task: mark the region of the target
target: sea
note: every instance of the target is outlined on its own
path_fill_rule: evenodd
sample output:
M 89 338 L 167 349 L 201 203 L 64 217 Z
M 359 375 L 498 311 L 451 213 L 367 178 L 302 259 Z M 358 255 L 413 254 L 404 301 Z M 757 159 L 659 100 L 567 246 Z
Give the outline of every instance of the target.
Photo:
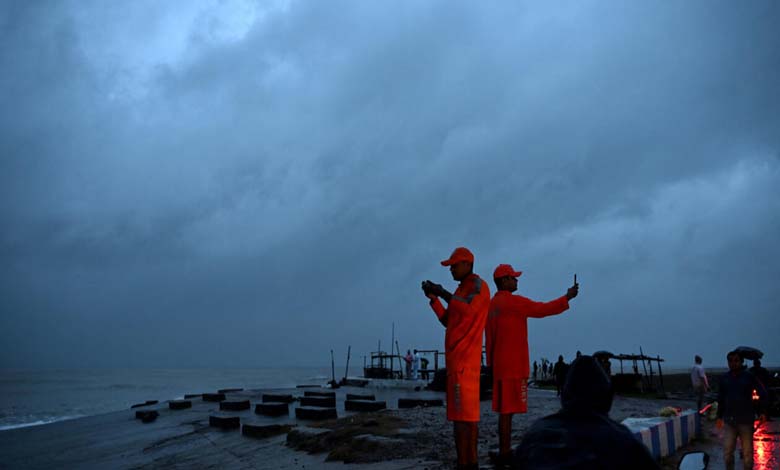
M 260 389 L 267 390 L 293 388 L 299 385 L 325 385 L 331 378 L 331 367 L 289 368 L 230 369 L 48 369 L 0 369 L 0 432 L 15 428 L 39 425 L 59 421 L 129 409 L 131 405 L 149 400 L 165 400 L 181 398 L 186 394 L 213 392 L 226 388 Z

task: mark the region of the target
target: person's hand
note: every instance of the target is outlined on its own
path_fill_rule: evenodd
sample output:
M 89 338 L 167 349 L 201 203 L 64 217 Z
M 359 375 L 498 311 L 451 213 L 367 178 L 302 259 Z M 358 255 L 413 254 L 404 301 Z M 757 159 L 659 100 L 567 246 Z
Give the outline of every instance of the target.
M 421 285 L 424 295 L 431 301 L 435 300 L 437 297 L 432 291 L 432 289 L 435 284 L 430 281 L 431 280 L 425 280 L 427 281 L 423 281 Z
M 434 295 L 438 297 L 443 297 L 446 292 L 442 285 L 433 283 L 432 282 L 430 288 L 429 292 Z
M 430 289 L 433 283 L 429 280 L 424 280 L 426 281 L 422 281 L 421 286 L 422 289 L 424 294 L 429 297 L 431 293 Z
M 717 419 L 716 424 L 716 428 L 718 429 L 722 429 L 724 425 L 723 419 Z
M 570 300 L 574 298 L 578 295 L 579 283 L 575 283 L 569 288 L 568 289 L 566 294 L 567 300 Z

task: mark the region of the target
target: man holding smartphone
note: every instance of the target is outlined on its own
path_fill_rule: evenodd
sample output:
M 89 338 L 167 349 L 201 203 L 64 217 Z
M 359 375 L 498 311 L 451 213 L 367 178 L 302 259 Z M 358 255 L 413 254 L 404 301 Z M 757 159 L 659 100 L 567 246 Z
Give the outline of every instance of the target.
M 452 295 L 440 285 L 427 280 L 422 282 L 422 288 L 439 320 L 446 329 L 445 336 L 445 346 L 447 377 L 447 419 L 454 422 L 454 433 L 459 469 L 478 469 L 477 441 L 478 437 L 478 423 L 480 419 L 479 391 L 483 336 L 490 300 L 489 285 L 473 272 L 474 255 L 466 248 L 458 246 L 449 258 L 440 263 L 444 266 L 448 266 L 454 280 L 460 283 Z M 448 305 L 444 307 L 440 299 L 444 300 Z
M 493 382 L 493 410 L 499 413 L 499 452 L 495 459 L 497 465 L 507 465 L 511 459 L 511 430 L 513 413 L 527 413 L 527 383 L 530 372 L 527 330 L 527 319 L 558 315 L 569 308 L 569 301 L 578 295 L 578 285 L 575 274 L 574 283 L 564 296 L 549 302 L 537 302 L 522 296 L 513 294 L 517 289 L 518 278 L 522 273 L 508 264 L 501 264 L 495 269 L 493 277 L 498 290 L 491 301 L 486 329 L 486 359 L 488 367 L 492 368 Z

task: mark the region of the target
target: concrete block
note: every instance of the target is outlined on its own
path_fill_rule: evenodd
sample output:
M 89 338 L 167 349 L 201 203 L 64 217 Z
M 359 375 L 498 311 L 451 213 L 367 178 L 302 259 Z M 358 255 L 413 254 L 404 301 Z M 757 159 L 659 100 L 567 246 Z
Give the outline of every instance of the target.
M 209 418 L 209 426 L 215 427 L 226 430 L 229 429 L 238 429 L 240 426 L 240 418 L 237 416 L 215 415 L 211 415 Z
M 232 401 L 220 401 L 220 410 L 231 411 L 239 411 L 246 410 L 250 409 L 250 400 L 238 400 Z
M 348 394 L 350 393 L 346 394 L 346 400 L 375 400 L 375 395 L 373 394 Z
M 305 396 L 300 398 L 300 402 L 301 406 L 327 407 L 336 407 L 336 401 L 335 396 L 331 397 L 313 396 Z
M 262 394 L 262 402 L 265 403 L 271 402 L 278 403 L 292 403 L 296 399 L 290 394 Z
M 169 402 L 169 409 L 174 410 L 178 410 L 187 409 L 192 407 L 192 402 L 189 400 L 173 400 Z
M 136 419 L 140 419 L 144 423 L 149 423 L 154 421 L 160 414 L 155 410 L 138 410 L 135 415 Z
M 266 403 L 256 404 L 255 409 L 255 413 L 268 416 L 285 416 L 289 414 L 289 403 L 282 403 L 270 402 Z
M 386 409 L 386 401 L 361 400 L 345 400 L 345 410 L 352 411 L 376 411 Z
M 315 420 L 335 419 L 338 418 L 336 408 L 307 407 L 297 407 L 295 409 L 296 419 Z

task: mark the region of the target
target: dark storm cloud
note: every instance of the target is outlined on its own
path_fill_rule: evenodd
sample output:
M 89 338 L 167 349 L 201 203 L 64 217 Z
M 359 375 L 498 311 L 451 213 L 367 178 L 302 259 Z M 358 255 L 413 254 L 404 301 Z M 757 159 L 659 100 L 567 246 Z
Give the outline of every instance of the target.
M 451 282 L 438 262 L 463 243 L 477 254 L 477 271 L 488 279 L 496 263 L 511 262 L 524 271 L 519 292 L 542 301 L 561 295 L 577 271 L 583 292 L 567 315 L 531 323 L 532 354 L 548 356 L 606 348 L 625 353 L 643 349 L 683 365 L 697 352 L 718 365 L 725 350 L 741 342 L 763 348 L 771 364 L 780 354 L 768 328 L 778 307 L 773 285 L 778 276 L 780 148 L 778 9 L 774 2 L 661 5 L 579 4 L 575 6 L 431 4 L 289 3 L 262 11 L 242 34 L 243 2 L 220 8 L 204 4 L 107 8 L 100 3 L 36 6 L 21 2 L 3 7 L 0 82 L 3 86 L 0 218 L 2 365 L 247 365 L 322 363 L 329 348 L 367 352 L 380 339 L 386 349 L 393 321 L 402 347 L 442 347 L 443 333 L 417 287 L 424 278 Z

